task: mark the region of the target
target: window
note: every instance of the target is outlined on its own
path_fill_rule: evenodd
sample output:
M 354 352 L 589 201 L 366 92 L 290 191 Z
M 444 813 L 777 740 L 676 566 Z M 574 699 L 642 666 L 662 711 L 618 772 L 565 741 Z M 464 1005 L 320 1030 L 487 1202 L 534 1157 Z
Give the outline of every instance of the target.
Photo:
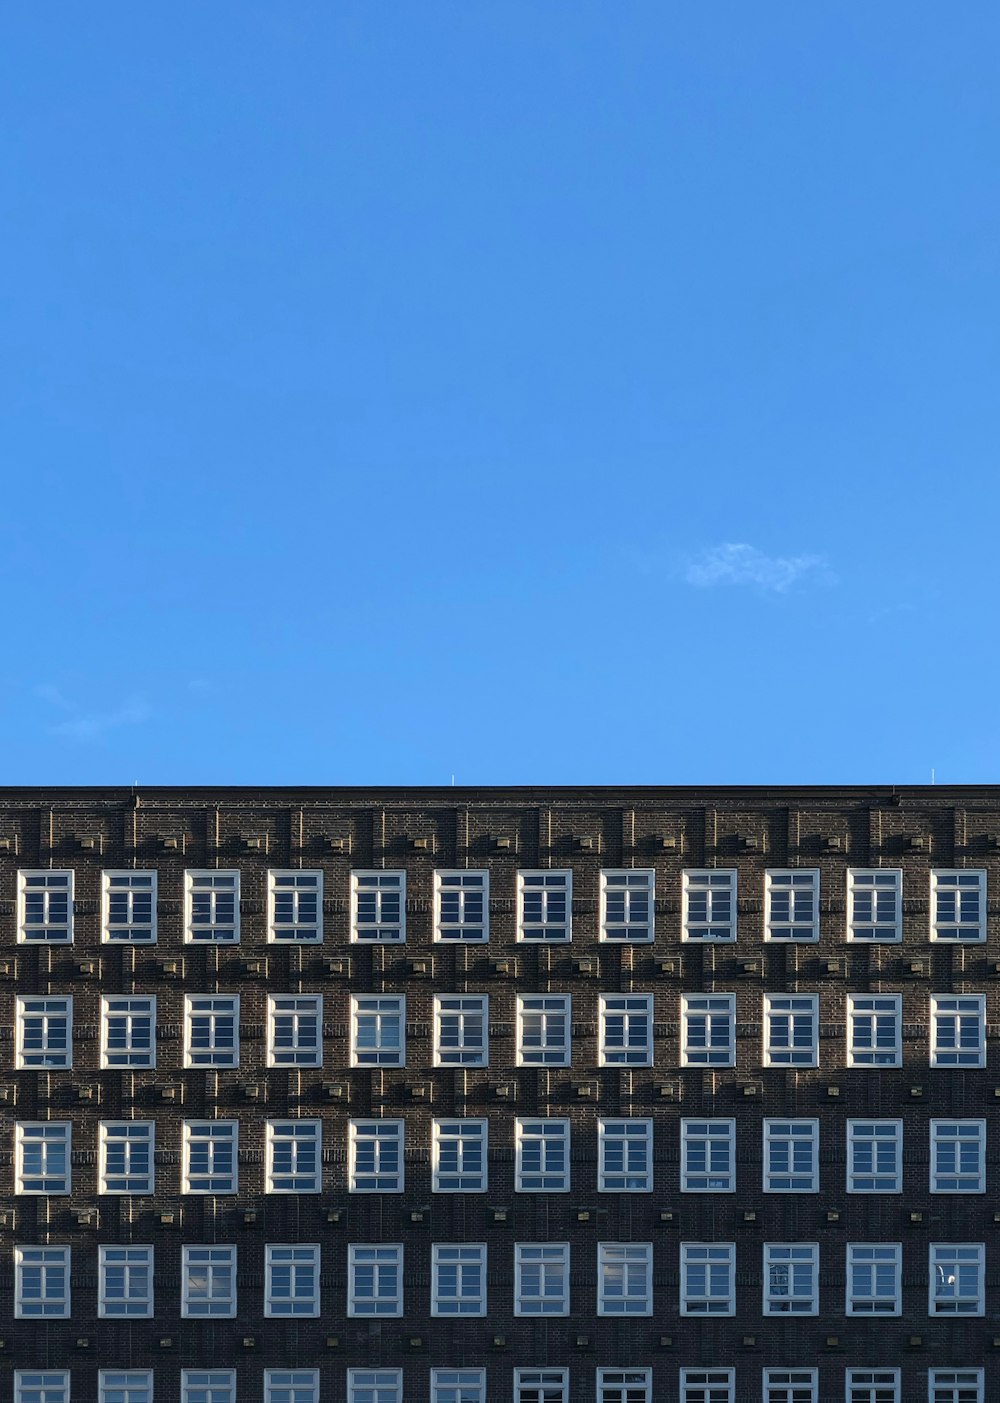
M 348 1244 L 348 1290 L 347 1313 L 349 1317 L 397 1317 L 403 1315 L 402 1287 L 403 1244 Z
M 847 1190 L 851 1193 L 893 1193 L 902 1191 L 902 1164 L 903 1124 L 901 1120 L 852 1120 L 847 1121 Z
M 736 937 L 737 905 L 737 872 L 733 870 L 710 869 L 701 871 L 689 870 L 683 873 L 682 902 L 682 939 L 690 941 L 734 941 Z
M 101 1067 L 106 1068 L 155 1068 L 156 997 L 151 995 L 102 995 L 101 1000 Z
M 931 1037 L 930 1066 L 935 1067 L 981 1067 L 986 1065 L 985 995 L 966 995 L 962 996 L 931 996 Z
M 268 874 L 268 941 L 272 943 L 323 943 L 323 874 L 319 870 L 291 870 L 271 870 Z
M 628 1118 L 603 1118 L 598 1121 L 598 1188 L 600 1192 L 631 1193 L 653 1191 L 653 1121 L 648 1119 Z
M 237 1250 L 235 1246 L 219 1246 L 183 1245 L 182 1250 L 182 1269 L 181 1316 L 185 1318 L 233 1318 L 236 1314 L 236 1262 Z
M 848 1044 L 847 1049 L 847 1065 L 853 1067 L 875 1067 L 898 1066 L 902 1065 L 901 1028 L 901 995 L 856 995 L 852 994 L 848 996 L 847 1019 Z
M 181 1370 L 181 1403 L 236 1403 L 236 1370 Z
M 347 1403 L 403 1403 L 402 1384 L 402 1369 L 381 1369 L 377 1370 L 355 1369 L 347 1369 Z
M 431 1316 L 481 1317 L 487 1314 L 487 1248 L 485 1244 L 432 1244 Z
M 559 870 L 523 871 L 518 872 L 517 890 L 518 900 L 518 940 L 534 942 L 567 942 L 571 940 L 572 890 L 572 872 Z
M 155 1121 L 133 1120 L 129 1121 L 102 1121 L 99 1125 L 99 1192 L 109 1194 L 152 1194 L 154 1190 L 154 1147 Z
M 15 1066 L 20 1069 L 63 1069 L 72 1067 L 72 1018 L 73 1001 L 71 997 L 35 997 L 23 996 L 15 999 Z
M 473 1066 L 484 1067 L 488 1065 L 488 995 L 435 995 L 434 1000 L 434 1066 Z
M 763 1403 L 817 1403 L 818 1395 L 818 1371 L 814 1369 L 764 1369 Z
M 569 1314 L 569 1271 L 570 1249 L 568 1243 L 515 1243 L 515 1262 L 514 1315 L 519 1316 L 564 1316 Z
M 358 943 L 403 943 L 405 939 L 405 913 L 406 875 L 404 871 L 381 871 L 353 871 L 351 881 L 351 940 Z
M 928 1373 L 928 1403 L 983 1403 L 983 1369 L 931 1369 Z
M 765 1119 L 763 1123 L 764 1145 L 764 1191 L 771 1193 L 798 1193 L 819 1191 L 819 1121 L 815 1119 L 803 1119 L 789 1120 Z
M 487 1157 L 488 1121 L 484 1119 L 439 1119 L 432 1122 L 433 1191 L 445 1193 L 464 1192 L 485 1192 L 487 1188 Z
M 899 1403 L 899 1390 L 900 1370 L 894 1369 L 872 1370 L 849 1368 L 846 1372 L 846 1403 Z
M 600 937 L 602 941 L 623 943 L 650 942 L 654 939 L 655 891 L 655 874 L 652 869 L 602 870 L 600 881 Z
M 153 1370 L 100 1370 L 98 1377 L 98 1403 L 152 1403 L 153 1395 Z
M 222 871 L 218 870 L 198 871 L 189 870 L 185 874 L 185 941 L 189 943 L 238 943 L 239 937 L 240 875 L 238 871 Z
M 157 872 L 153 870 L 144 871 L 129 870 L 125 871 L 105 871 L 102 875 L 102 939 L 104 943 L 154 943 L 157 937 Z
M 14 1372 L 13 1403 L 70 1403 L 70 1371 L 23 1371 L 19 1370 Z
M 735 1152 L 735 1119 L 696 1120 L 683 1118 L 681 1124 L 681 1191 L 692 1193 L 736 1192 Z
M 264 1314 L 266 1318 L 285 1317 L 318 1317 L 320 1313 L 320 1246 L 316 1244 L 265 1244 L 265 1259 Z
M 430 1403 L 486 1403 L 486 1374 L 484 1369 L 431 1369 L 431 1396 Z
M 554 1118 L 529 1119 L 517 1118 L 515 1122 L 516 1192 L 557 1192 L 568 1191 L 570 1186 L 570 1120 Z
M 268 1044 L 267 1065 L 273 1067 L 321 1067 L 323 1063 L 322 1044 L 322 1020 L 323 1002 L 322 995 L 269 995 L 268 1000 Z
M 318 1119 L 295 1119 L 266 1122 L 266 1193 L 319 1193 L 322 1186 L 322 1122 Z
M 151 1318 L 153 1313 L 154 1253 L 153 1246 L 99 1246 L 99 1270 L 98 1315 L 102 1318 Z
M 266 1369 L 264 1373 L 264 1403 L 319 1403 L 319 1370 L 311 1369 L 282 1370 L 278 1369 Z
M 485 942 L 489 938 L 488 872 L 484 870 L 466 870 L 436 871 L 434 875 L 434 940 L 442 942 Z
M 631 1065 L 650 1066 L 653 1061 L 653 995 L 624 995 L 600 994 L 599 999 L 599 1015 L 600 1035 L 599 1058 L 600 1065 Z
M 652 1314 L 652 1288 L 653 1250 L 652 1243 L 598 1243 L 598 1287 L 597 1300 L 598 1316 L 647 1316 Z
M 929 1249 L 929 1315 L 954 1315 L 983 1316 L 985 1312 L 984 1277 L 985 1269 L 985 1243 L 963 1244 L 931 1243 Z
M 49 1121 L 45 1122 L 20 1122 L 16 1124 L 15 1145 L 16 1156 L 15 1179 L 15 1193 L 24 1195 L 69 1194 L 71 1187 L 71 1175 L 70 1160 L 72 1123 L 68 1121 Z
M 405 1067 L 405 996 L 353 995 L 351 999 L 351 1066 L 380 1066 Z
M 237 1172 L 238 1121 L 233 1120 L 183 1121 L 182 1191 L 186 1193 L 206 1193 L 225 1194 L 237 1192 Z
M 901 1244 L 874 1243 L 870 1244 L 847 1244 L 847 1287 L 846 1312 L 849 1316 L 864 1315 L 896 1316 L 901 1314 Z
M 735 1314 L 735 1243 L 681 1243 L 680 1253 L 681 1269 L 680 1312 L 682 1316 L 703 1315 L 728 1316 Z
M 816 1243 L 765 1243 L 763 1251 L 764 1276 L 763 1285 L 763 1315 L 799 1314 L 812 1316 L 818 1314 L 818 1279 L 819 1249 Z
M 937 940 L 981 942 L 986 940 L 986 871 L 963 869 L 954 871 L 932 870 L 930 874 L 931 904 L 931 940 Z
M 765 885 L 765 939 L 772 941 L 817 941 L 819 937 L 819 871 L 809 869 L 767 870 Z
M 234 1067 L 239 1065 L 239 995 L 186 995 L 184 1002 L 184 1066 L 189 1067 Z
M 818 996 L 814 995 L 799 995 L 795 996 L 764 994 L 765 1029 L 764 1066 L 819 1066 Z
M 652 1371 L 647 1368 L 630 1369 L 601 1368 L 597 1369 L 597 1403 L 652 1403 Z
M 569 995 L 518 995 L 517 1000 L 517 1065 L 530 1066 L 571 1066 L 571 1000 Z
M 568 1371 L 564 1369 L 514 1369 L 514 1403 L 568 1403 Z
M 983 1193 L 986 1189 L 986 1120 L 930 1120 L 930 1147 L 931 1151 L 930 1188 L 931 1193 Z
M 709 1370 L 682 1368 L 680 1372 L 680 1386 L 679 1403 L 734 1403 L 734 1369 L 717 1369 Z
M 350 1155 L 349 1192 L 366 1193 L 402 1192 L 404 1180 L 404 1121 L 395 1119 L 351 1120 L 349 1128 L 349 1149 Z
M 14 1251 L 15 1275 L 15 1291 L 14 1314 L 17 1319 L 69 1318 L 70 1313 L 70 1248 L 66 1246 L 15 1246 Z
M 736 994 L 720 994 L 706 995 L 682 994 L 681 999 L 681 1065 L 735 1066 Z
M 55 870 L 33 871 L 23 870 L 18 872 L 18 943 L 71 943 L 73 938 L 74 873 L 70 870 Z
M 902 937 L 901 912 L 901 871 L 897 869 L 850 869 L 848 873 L 848 940 L 860 941 L 899 942 Z

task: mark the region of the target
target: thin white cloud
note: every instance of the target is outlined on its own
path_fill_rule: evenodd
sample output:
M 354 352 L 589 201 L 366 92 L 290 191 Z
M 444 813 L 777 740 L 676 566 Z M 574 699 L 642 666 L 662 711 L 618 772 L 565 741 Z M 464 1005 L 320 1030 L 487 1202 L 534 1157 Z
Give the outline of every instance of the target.
M 98 739 L 107 733 L 121 727 L 142 723 L 152 717 L 151 709 L 145 699 L 139 696 L 127 698 L 119 707 L 103 712 L 84 712 L 56 688 L 50 684 L 42 684 L 35 688 L 36 695 L 43 701 L 65 714 L 63 719 L 50 723 L 46 728 L 49 734 L 73 740 L 88 741 Z
M 746 543 L 727 543 L 707 548 L 685 562 L 682 573 L 685 582 L 697 588 L 708 588 L 716 586 L 750 586 L 764 591 L 783 593 L 806 578 L 830 581 L 832 576 L 824 557 L 812 555 L 790 556 L 770 556 Z

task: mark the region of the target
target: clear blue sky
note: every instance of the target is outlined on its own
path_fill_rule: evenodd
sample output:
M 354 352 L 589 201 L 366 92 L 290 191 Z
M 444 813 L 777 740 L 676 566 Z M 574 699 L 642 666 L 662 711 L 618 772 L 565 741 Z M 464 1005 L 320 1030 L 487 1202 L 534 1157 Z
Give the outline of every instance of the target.
M 75 3 L 8 4 L 0 17 L 0 450 L 3 473 L 1 783 L 180 783 L 861 782 L 1000 780 L 997 647 L 1000 384 L 1000 6 L 988 3 L 648 0 L 238 0 Z

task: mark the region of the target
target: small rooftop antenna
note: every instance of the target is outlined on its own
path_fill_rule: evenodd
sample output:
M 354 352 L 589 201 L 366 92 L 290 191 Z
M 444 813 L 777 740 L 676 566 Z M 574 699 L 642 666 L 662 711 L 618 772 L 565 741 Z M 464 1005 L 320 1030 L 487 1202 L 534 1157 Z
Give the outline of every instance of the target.
M 931 784 L 935 786 L 935 768 L 931 766 Z

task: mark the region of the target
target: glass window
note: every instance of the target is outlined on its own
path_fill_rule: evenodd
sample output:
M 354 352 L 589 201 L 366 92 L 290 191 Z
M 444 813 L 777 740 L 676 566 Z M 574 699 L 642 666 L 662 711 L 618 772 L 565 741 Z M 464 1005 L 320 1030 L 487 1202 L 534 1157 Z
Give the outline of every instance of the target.
M 734 1369 L 703 1369 L 681 1368 L 680 1373 L 680 1386 L 679 1403 L 734 1403 Z
M 515 1269 L 514 1314 L 518 1316 L 564 1316 L 569 1314 L 569 1271 L 570 1249 L 568 1243 L 533 1243 L 515 1243 Z
M 489 936 L 489 892 L 487 871 L 463 869 L 456 871 L 436 871 L 434 875 L 434 940 L 442 942 L 486 942 Z
M 182 1369 L 181 1374 L 181 1403 L 236 1403 L 236 1370 L 192 1370 Z
M 960 996 L 931 996 L 931 1035 L 930 1066 L 935 1067 L 981 1067 L 986 1065 L 985 995 L 964 995 Z
M 862 1315 L 896 1316 L 901 1314 L 901 1245 L 886 1243 L 854 1243 L 847 1246 L 847 1289 L 846 1312 L 849 1316 Z
M 681 999 L 681 1066 L 734 1066 L 736 1053 L 736 994 L 682 994 Z
M 570 1123 L 568 1119 L 546 1118 L 517 1118 L 515 1122 L 516 1192 L 562 1192 L 570 1189 Z
M 236 1193 L 238 1185 L 237 1176 L 238 1121 L 233 1120 L 183 1121 L 182 1154 L 182 1192 L 223 1194 Z
M 98 1403 L 152 1403 L 153 1393 L 153 1370 L 130 1370 L 126 1371 L 101 1369 L 98 1376 Z
M 266 1318 L 287 1317 L 318 1317 L 320 1313 L 320 1246 L 316 1244 L 265 1244 L 265 1269 L 264 1314 Z
M 985 1312 L 984 1280 L 985 1266 L 985 1243 L 954 1244 L 950 1243 L 931 1243 L 929 1247 L 929 1315 L 954 1315 L 983 1316 Z
M 348 1244 L 348 1292 L 347 1313 L 349 1317 L 397 1317 L 403 1315 L 403 1244 Z
M 605 1316 L 616 1315 L 647 1316 L 652 1314 L 652 1286 L 653 1252 L 652 1243 L 598 1243 L 598 1315 Z
M 155 1121 L 132 1120 L 128 1121 L 102 1121 L 99 1125 L 99 1192 L 107 1194 L 152 1194 L 154 1190 L 154 1147 Z
M 572 926 L 572 875 L 570 871 L 555 870 L 523 871 L 518 872 L 518 939 L 522 941 L 541 942 L 567 942 L 571 940 Z
M 849 1119 L 847 1123 L 847 1190 L 851 1193 L 893 1193 L 902 1191 L 903 1124 L 901 1120 L 859 1120 Z
M 622 943 L 652 942 L 655 932 L 655 874 L 652 869 L 602 870 L 600 885 L 600 940 Z
M 736 1192 L 736 1148 L 734 1119 L 719 1119 L 701 1120 L 682 1118 L 681 1123 L 681 1192 L 703 1193 Z
M 481 1317 L 487 1314 L 487 1248 L 485 1244 L 432 1244 L 431 1316 Z
M 71 943 L 73 938 L 74 874 L 72 870 L 49 870 L 35 871 L 23 870 L 18 872 L 18 943 Z
M 189 1067 L 234 1067 L 239 1065 L 239 1014 L 240 1004 L 238 995 L 186 995 L 184 1001 L 184 1066 Z
M 15 1370 L 14 1374 L 13 1403 L 70 1403 L 70 1371 L 53 1371 Z
M 881 1067 L 902 1065 L 901 1025 L 902 1018 L 901 995 L 865 995 L 849 994 L 848 999 L 848 1031 L 847 1064 L 852 1067 Z
M 818 1403 L 818 1371 L 814 1369 L 764 1369 L 764 1403 Z
M 486 1374 L 484 1369 L 431 1369 L 431 1396 L 430 1403 L 486 1403 Z
M 517 1064 L 527 1066 L 571 1066 L 571 1000 L 569 995 L 517 995 Z
M 352 1034 L 351 1061 L 352 1066 L 380 1066 L 405 1067 L 405 997 L 385 995 L 351 995 Z
M 266 1369 L 264 1373 L 264 1403 L 319 1403 L 319 1370 L 313 1369 Z
M 855 941 L 898 942 L 902 937 L 901 904 L 902 871 L 895 869 L 849 869 L 848 874 L 848 939 Z
M 319 1193 L 322 1187 L 322 1122 L 318 1119 L 269 1120 L 266 1125 L 266 1193 Z
M 765 1031 L 764 1066 L 819 1066 L 818 996 L 764 994 Z
M 67 1318 L 70 1314 L 70 1248 L 66 1246 L 14 1246 L 15 1284 L 14 1317 L 18 1319 Z
M 395 1119 L 351 1120 L 349 1128 L 350 1167 L 349 1172 L 349 1191 L 357 1193 L 402 1192 L 404 1181 L 404 1121 Z
M 405 919 L 406 875 L 404 871 L 352 871 L 351 902 L 351 940 L 358 943 L 403 943 L 405 939 Z
M 648 1368 L 629 1369 L 609 1368 L 598 1368 L 597 1373 L 597 1403 L 652 1403 L 652 1371 Z
M 323 995 L 268 995 L 268 1046 L 267 1065 L 274 1067 L 319 1067 L 323 1066 L 322 1035 Z
M 403 1374 L 401 1369 L 347 1369 L 347 1403 L 403 1403 Z
M 930 1189 L 932 1193 L 983 1193 L 986 1189 L 986 1122 L 982 1119 L 956 1120 L 932 1119 L 930 1124 L 931 1165 L 930 1170 Z
M 514 1369 L 514 1403 L 568 1403 L 569 1395 L 568 1369 Z
M 786 941 L 793 940 L 810 942 L 819 940 L 819 871 L 808 869 L 776 870 L 766 872 L 765 891 L 765 939 L 772 941 Z
M 189 943 L 238 943 L 240 934 L 240 872 L 213 870 L 204 871 L 188 870 L 185 874 L 185 941 Z
M 126 870 L 122 871 L 105 871 L 102 875 L 102 940 L 106 943 L 154 943 L 157 937 L 157 871 Z
M 617 1065 L 650 1066 L 653 1062 L 653 994 L 632 995 L 600 994 L 599 999 L 599 1022 L 600 1032 L 599 1059 L 600 1065 Z
M 854 1368 L 848 1368 L 845 1375 L 846 1403 L 900 1403 L 899 1388 L 900 1371 L 896 1369 L 871 1370 Z
M 434 995 L 434 1066 L 473 1066 L 484 1067 L 488 1065 L 488 995 Z
M 737 872 L 732 869 L 686 870 L 683 875 L 682 898 L 682 939 L 689 941 L 735 941 L 737 929 Z
M 70 996 L 44 997 L 21 996 L 15 999 L 15 1064 L 17 1068 L 43 1070 L 72 1068 L 72 1032 L 73 1000 Z
M 152 995 L 101 995 L 101 1067 L 106 1068 L 154 1068 L 156 1063 L 156 998 Z
M 938 940 L 978 942 L 986 941 L 986 871 L 962 869 L 957 871 L 932 870 L 930 874 L 931 904 L 931 940 Z
M 798 1193 L 819 1191 L 819 1119 L 801 1119 L 789 1120 L 765 1119 L 763 1123 L 764 1145 L 764 1191 L 770 1193 Z
M 629 1118 L 601 1118 L 598 1122 L 598 1190 L 602 1192 L 625 1193 L 650 1192 L 653 1188 L 653 1123 L 651 1119 Z
M 71 1187 L 71 1145 L 72 1123 L 68 1121 L 48 1121 L 44 1122 L 18 1122 L 15 1128 L 15 1193 L 25 1195 L 69 1194 Z
M 819 1249 L 816 1243 L 765 1243 L 763 1251 L 764 1271 L 763 1296 L 763 1315 L 797 1314 L 813 1316 L 818 1314 L 818 1279 Z
M 151 1318 L 153 1314 L 154 1250 L 151 1245 L 103 1246 L 99 1247 L 99 1270 L 98 1315 L 102 1318 Z
M 929 1369 L 928 1374 L 928 1403 L 984 1403 L 983 1383 L 984 1373 L 983 1369 Z
M 236 1262 L 237 1250 L 235 1246 L 219 1246 L 183 1245 L 182 1250 L 182 1273 L 181 1316 L 185 1318 L 231 1318 L 236 1316 Z
M 323 939 L 323 875 L 320 870 L 271 870 L 268 874 L 268 940 L 272 943 L 321 943 Z
M 433 1179 L 432 1187 L 434 1192 L 485 1192 L 487 1188 L 487 1156 L 488 1120 L 484 1119 L 435 1119 L 432 1124 Z
M 735 1243 L 682 1243 L 680 1248 L 681 1272 L 680 1313 L 684 1316 L 699 1315 L 732 1316 L 735 1312 Z

